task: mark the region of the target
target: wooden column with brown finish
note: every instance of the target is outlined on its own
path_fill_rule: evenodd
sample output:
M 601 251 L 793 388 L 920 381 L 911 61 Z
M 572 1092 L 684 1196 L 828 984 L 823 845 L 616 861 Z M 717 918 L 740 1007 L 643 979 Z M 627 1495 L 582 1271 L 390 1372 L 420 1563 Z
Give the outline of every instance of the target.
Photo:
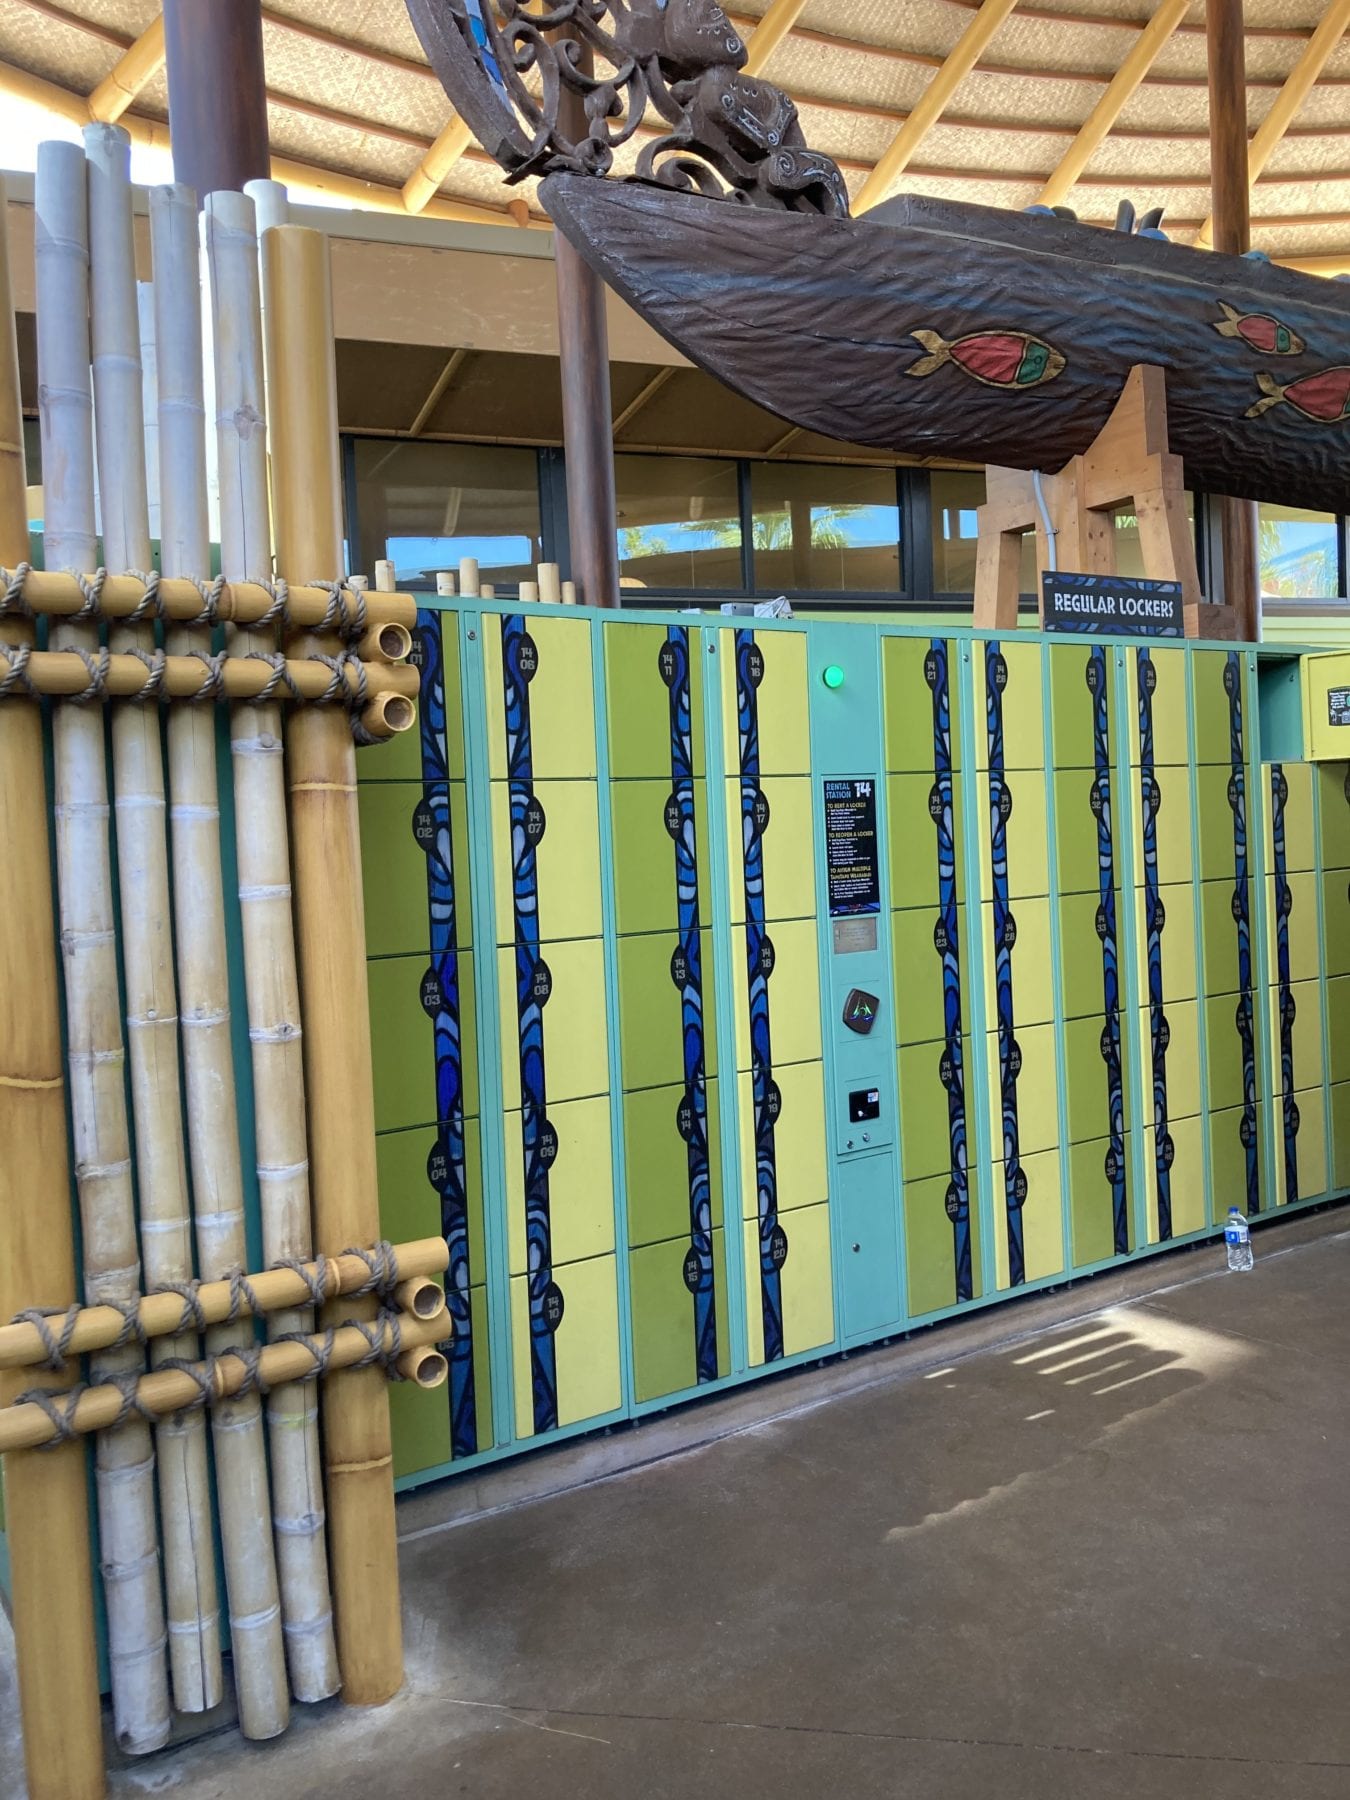
M 1250 248 L 1250 224 L 1243 0 L 1206 0 L 1213 240 L 1214 250 L 1240 256 Z M 1257 510 L 1255 502 L 1228 497 L 1218 498 L 1223 550 L 1224 599 L 1235 614 L 1236 635 L 1240 640 L 1259 641 L 1261 633 L 1257 547 Z
M 268 177 L 270 169 L 261 0 L 163 0 L 171 145 L 175 179 L 196 191 L 199 204 L 213 191 L 242 191 L 246 181 Z
M 611 390 L 604 282 L 560 231 L 554 235 L 571 572 L 582 604 L 616 608 L 620 603 Z M 562 134 L 575 142 L 585 137 L 588 123 L 581 97 L 564 85 L 560 98 L 559 121 Z M 593 56 L 586 45 L 579 65 L 589 73 L 593 67 Z
M 302 1003 L 312 1205 L 316 1249 L 327 1256 L 380 1239 L 370 1027 L 354 745 L 348 717 L 340 706 L 295 707 L 286 731 L 294 896 Z M 328 239 L 318 231 L 283 225 L 263 236 L 264 313 L 277 570 L 292 581 L 333 580 L 341 574 L 342 524 Z M 322 1385 L 322 1414 L 334 1614 L 343 1696 L 351 1705 L 380 1705 L 398 1691 L 403 1677 L 390 1418 L 386 1373 L 379 1365 L 346 1373 Z M 321 1326 L 376 1315 L 372 1298 L 334 1302 L 322 1311 Z M 300 638 L 298 654 L 336 653 L 337 640 L 315 633 Z
M 7 1321 L 22 1309 L 64 1307 L 77 1299 L 43 738 L 39 703 L 16 695 L 0 702 L 0 963 L 0 1288 L 0 1319 Z M 4 1458 L 5 1521 L 11 1555 L 13 1620 L 28 1789 L 32 1800 L 101 1800 L 105 1787 L 93 1600 L 86 1446 L 78 1439 L 50 1449 L 16 1452 Z M 0 564 L 11 569 L 28 560 L 29 544 L 18 357 L 9 277 L 4 188 L 0 182 Z M 76 1362 L 54 1375 L 29 1368 L 0 1372 L 0 1405 L 33 1387 L 70 1388 L 79 1372 Z M 4 618 L 4 637 L 12 644 L 34 642 L 33 621 L 18 614 Z

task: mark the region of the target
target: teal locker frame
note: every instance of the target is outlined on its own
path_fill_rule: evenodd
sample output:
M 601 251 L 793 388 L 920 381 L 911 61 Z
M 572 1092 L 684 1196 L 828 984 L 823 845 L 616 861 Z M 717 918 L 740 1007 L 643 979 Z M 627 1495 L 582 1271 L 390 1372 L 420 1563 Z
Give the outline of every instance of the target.
M 732 1076 L 736 1065 L 732 860 L 723 795 L 736 753 L 724 738 L 722 687 L 726 649 L 736 628 L 804 636 L 811 729 L 811 780 L 818 919 L 828 922 L 819 785 L 825 767 L 838 768 L 820 675 L 827 662 L 844 662 L 850 669 L 845 694 L 876 727 L 872 745 L 858 763 L 874 762 L 884 784 L 882 645 L 887 638 L 948 642 L 953 683 L 959 680 L 961 765 L 969 786 L 961 824 L 970 968 L 966 1030 L 973 1046 L 968 1079 L 982 1280 L 975 1299 L 912 1315 L 903 1277 L 904 1223 L 897 1225 L 902 1263 L 899 1312 L 883 1331 L 843 1332 L 844 1231 L 832 1104 L 836 1055 L 831 1033 L 828 931 L 818 928 L 827 1165 L 830 1169 L 833 1336 L 828 1343 L 755 1366 L 749 1362 L 746 1253 L 740 1217 L 741 1097 L 736 1079 L 718 1079 L 729 1368 L 721 1377 L 644 1400 L 636 1398 L 619 1033 L 613 1022 L 608 1043 L 621 1400 L 615 1409 L 537 1434 L 517 1436 L 505 1208 L 506 1145 L 503 1131 L 499 986 L 495 956 L 476 957 L 477 1045 L 494 1443 L 474 1455 L 402 1475 L 401 1489 L 645 1416 L 856 1347 L 1215 1235 L 1205 1029 L 1198 995 L 1205 1225 L 1160 1243 L 1146 1242 L 1146 1045 L 1135 1027 L 1126 1036 L 1132 1060 L 1128 1129 L 1131 1161 L 1132 1248 L 1127 1254 L 1074 1263 L 1070 1211 L 1064 998 L 1055 805 L 1047 803 L 1048 896 L 1064 1268 L 1010 1287 L 995 1287 L 992 1130 L 997 1100 L 983 1052 L 992 1016 L 978 937 L 989 891 L 981 853 L 975 772 L 977 731 L 984 719 L 979 646 L 1000 638 L 1039 647 L 1041 748 L 1050 767 L 1052 738 L 1051 648 L 1105 643 L 1114 703 L 1112 754 L 1120 813 L 1121 1011 L 1134 1022 L 1146 1003 L 1135 905 L 1134 783 L 1130 779 L 1128 662 L 1140 640 L 1095 640 L 979 631 L 942 622 L 771 620 L 708 613 L 564 614 L 590 637 L 599 809 L 599 851 L 607 1010 L 617 1022 L 620 1003 L 612 812 L 603 800 L 611 774 L 604 633 L 633 627 L 683 627 L 702 666 L 708 917 L 716 1007 L 715 1038 L 719 1072 Z M 485 633 L 504 613 L 558 618 L 554 609 L 497 600 L 428 600 L 425 605 L 458 631 L 463 700 L 474 944 L 497 942 L 489 801 Z M 1263 1213 L 1274 1210 L 1276 1107 L 1266 1011 L 1271 987 L 1264 854 L 1268 767 L 1262 763 L 1256 689 L 1257 651 L 1246 649 L 1245 733 L 1258 1097 L 1264 1143 Z M 1194 651 L 1228 646 L 1159 644 L 1154 654 L 1185 658 L 1191 854 L 1196 859 L 1199 822 L 1195 769 L 1195 700 L 1190 671 Z M 883 930 L 890 922 L 888 811 L 878 803 Z M 1330 1183 L 1332 1121 L 1324 1002 L 1323 1094 Z M 1204 930 L 1198 878 L 1192 899 L 1197 950 Z M 1331 1185 L 1281 1211 L 1339 1197 Z M 879 1061 L 897 1094 L 894 1044 Z M 1319 882 L 1318 943 L 1326 941 Z

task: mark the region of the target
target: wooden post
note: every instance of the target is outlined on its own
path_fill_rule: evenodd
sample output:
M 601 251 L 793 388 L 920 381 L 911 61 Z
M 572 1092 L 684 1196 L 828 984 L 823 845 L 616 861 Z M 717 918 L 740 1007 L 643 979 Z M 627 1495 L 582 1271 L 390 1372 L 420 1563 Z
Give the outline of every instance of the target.
M 554 234 L 571 571 L 582 603 L 613 608 L 620 605 L 610 371 L 603 281 L 560 231 Z M 580 96 L 563 86 L 558 117 L 563 134 L 574 142 L 585 138 L 588 123 Z M 588 73 L 593 69 L 593 54 L 584 46 L 580 66 Z
M 1242 256 L 1250 247 L 1249 181 L 1244 33 L 1242 0 L 1206 0 L 1210 118 L 1211 187 L 1214 248 L 1220 252 Z M 1219 496 L 1225 602 L 1234 612 L 1237 638 L 1255 642 L 1261 638 L 1256 503 L 1246 500 Z
M 7 1320 L 21 1309 L 65 1305 L 76 1297 L 59 1002 L 41 716 L 38 703 L 14 696 L 0 705 L 0 913 L 8 925 L 0 934 L 0 1175 L 0 1318 Z M 6 1525 L 11 1551 L 13 1618 L 28 1788 L 32 1800 L 101 1800 L 105 1789 L 95 1638 L 85 1446 L 71 1442 L 49 1451 L 18 1452 L 4 1458 Z M 12 567 L 29 554 L 18 358 L 9 274 L 4 185 L 0 181 L 0 563 Z M 68 1389 L 79 1371 L 72 1363 L 58 1376 L 23 1369 L 0 1375 L 0 1405 L 32 1386 Z M 33 643 L 34 623 L 20 614 L 4 619 L 4 636 L 12 643 Z
M 372 1066 L 354 746 L 348 718 L 339 707 L 297 708 L 288 731 L 294 897 L 303 1006 L 312 1201 L 317 1249 L 328 1255 L 379 1239 Z M 276 552 L 279 571 L 293 580 L 338 578 L 342 535 L 328 240 L 318 232 L 288 225 L 268 232 L 263 239 L 264 299 Z M 385 1373 L 372 1366 L 326 1384 L 322 1402 L 330 1548 L 338 1654 L 344 1696 L 351 1705 L 379 1705 L 393 1696 L 403 1679 L 390 1417 Z M 374 1317 L 376 1301 L 369 1299 L 326 1307 L 321 1324 L 345 1316 Z M 302 640 L 306 650 L 334 651 L 335 641 L 317 634 Z
M 210 191 L 243 189 L 245 182 L 270 176 L 261 0 L 165 0 L 164 14 L 170 130 L 175 179 L 195 190 L 200 204 Z

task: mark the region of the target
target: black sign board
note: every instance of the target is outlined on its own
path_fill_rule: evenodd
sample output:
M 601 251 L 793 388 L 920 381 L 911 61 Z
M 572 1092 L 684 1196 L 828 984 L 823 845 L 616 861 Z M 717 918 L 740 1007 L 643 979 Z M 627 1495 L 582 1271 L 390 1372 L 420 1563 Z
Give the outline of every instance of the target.
M 880 912 L 880 895 L 875 786 L 873 779 L 826 780 L 824 790 L 829 906 L 831 918 Z
M 1350 727 L 1350 687 L 1330 688 L 1327 692 L 1329 724 L 1334 727 Z
M 1042 626 L 1047 630 L 1085 634 L 1178 637 L 1184 636 L 1183 599 L 1180 583 L 1055 571 L 1042 576 Z

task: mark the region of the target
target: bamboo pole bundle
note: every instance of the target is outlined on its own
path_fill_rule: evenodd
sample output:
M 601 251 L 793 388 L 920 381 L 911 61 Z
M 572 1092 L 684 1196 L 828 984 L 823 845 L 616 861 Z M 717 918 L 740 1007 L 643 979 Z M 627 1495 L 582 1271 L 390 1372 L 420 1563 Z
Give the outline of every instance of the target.
M 327 1333 L 250 1349 L 226 1346 L 212 1360 L 182 1369 L 161 1369 L 142 1376 L 135 1389 L 134 1404 L 158 1416 L 200 1403 L 204 1392 L 210 1393 L 213 1411 L 221 1411 L 258 1381 L 265 1386 L 302 1380 L 325 1370 L 343 1370 L 365 1360 L 370 1366 L 352 1373 L 337 1387 L 344 1390 L 363 1373 L 386 1383 L 385 1369 L 371 1359 L 372 1348 L 381 1360 L 391 1357 L 398 1376 L 435 1387 L 445 1374 L 426 1359 L 425 1351 L 448 1339 L 453 1326 L 441 1294 L 442 1306 L 426 1320 L 388 1313 L 367 1324 L 344 1324 Z M 23 1401 L 0 1410 L 0 1455 L 51 1443 L 61 1433 L 53 1412 L 76 1434 L 105 1433 L 127 1409 L 127 1398 L 119 1386 L 106 1385 L 85 1387 L 65 1402 L 58 1396 L 46 1405 Z M 375 1581 L 378 1572 L 372 1567 L 368 1577 Z
M 42 724 L 38 704 L 25 701 L 0 708 L 0 919 L 0 1089 L 0 1319 L 26 1307 L 59 1305 L 75 1286 L 55 935 L 53 929 Z M 21 1715 L 30 1800 L 101 1800 L 105 1790 L 94 1627 L 85 1450 L 75 1442 L 47 1452 L 14 1453 L 5 1458 L 4 1484 Z M 0 560 L 22 560 L 28 553 L 28 531 L 18 357 L 9 271 L 4 184 L 0 181 Z M 4 621 L 10 641 L 32 642 L 32 623 L 20 615 Z M 0 1374 L 0 1405 L 7 1405 L 26 1383 Z M 55 1392 L 71 1385 L 74 1368 L 41 1379 Z
M 322 1244 L 366 1243 L 379 1233 L 373 1091 L 354 745 L 345 720 L 330 709 L 298 709 L 290 719 L 288 751 L 296 917 L 306 1028 L 304 1043 L 314 1228 Z M 263 248 L 268 392 L 277 564 L 300 578 L 335 577 L 340 567 L 341 523 L 337 459 L 338 437 L 327 241 L 318 233 L 288 225 L 266 233 Z M 354 1705 L 380 1704 L 394 1695 L 403 1681 L 389 1399 L 377 1370 L 367 1369 L 325 1389 L 323 1402 L 330 1547 L 340 1665 L 345 1696 Z
M 68 572 L 29 570 L 24 578 L 23 601 L 33 612 L 55 616 L 75 616 L 87 603 L 89 585 Z M 210 599 L 219 620 L 239 624 L 254 623 L 274 614 L 278 595 L 257 583 L 225 584 Z M 136 575 L 109 574 L 98 584 L 97 611 L 107 619 L 126 618 L 146 605 L 147 582 Z M 197 580 L 168 578 L 154 583 L 154 603 L 169 620 L 192 621 L 201 615 L 205 599 Z M 320 628 L 335 604 L 329 588 L 290 586 L 284 611 L 287 623 L 296 628 Z M 410 628 L 416 623 L 416 600 L 409 594 L 392 594 L 368 599 L 366 611 L 369 625 L 395 621 Z M 0 581 L 8 583 L 15 570 L 0 567 Z M 354 603 L 350 597 L 345 602 L 349 611 Z
M 233 706 L 231 732 L 240 908 L 255 1099 L 257 1167 L 266 1262 L 310 1258 L 313 1246 L 305 1108 L 304 1055 L 293 921 L 281 706 L 274 702 Z M 259 268 L 253 202 L 242 194 L 209 195 L 205 211 L 221 486 L 221 569 L 228 578 L 267 577 L 271 561 Z M 286 1651 L 293 1692 L 302 1703 L 326 1699 L 340 1688 L 328 1569 L 316 1393 L 298 1383 L 273 1390 L 266 1409 L 273 1475 L 274 1530 Z M 269 1336 L 313 1330 L 313 1308 L 305 1304 L 269 1319 Z M 275 627 L 251 632 L 235 628 L 232 652 L 276 651 Z M 407 636 L 406 628 L 392 624 L 381 629 Z
M 302 1308 L 318 1282 L 327 1296 L 349 1294 L 370 1282 L 371 1264 L 366 1256 L 350 1253 L 334 1258 L 319 1258 L 294 1268 L 274 1269 L 248 1276 L 247 1285 L 231 1280 L 196 1284 L 193 1304 L 205 1324 L 221 1323 L 258 1312 Z M 442 1296 L 442 1288 L 426 1278 L 448 1268 L 448 1248 L 443 1238 L 429 1238 L 391 1247 L 392 1270 L 398 1282 L 394 1295 L 398 1309 L 426 1319 L 431 1296 Z M 72 1359 L 110 1345 L 126 1332 L 123 1312 L 109 1307 L 76 1307 L 67 1327 L 66 1317 L 56 1317 L 46 1328 L 63 1346 L 63 1356 Z M 47 1358 L 47 1339 L 36 1323 L 26 1321 L 0 1326 L 0 1371 L 36 1365 Z M 141 1296 L 136 1316 L 138 1333 L 151 1340 L 175 1334 L 184 1315 L 184 1298 L 171 1292 Z M 20 708 L 0 710 L 0 728 Z
M 173 881 L 197 1260 L 202 1278 L 215 1281 L 247 1265 L 243 1177 L 238 1129 L 226 941 L 214 708 L 182 705 L 169 709 L 168 746 L 173 828 Z M 152 199 L 161 440 L 161 564 L 170 575 L 198 574 L 210 565 L 197 211 L 191 190 L 175 185 L 156 189 Z M 212 1410 L 212 1427 L 235 1685 L 242 1733 L 251 1740 L 277 1736 L 290 1721 L 276 1564 L 270 1522 L 267 1450 L 261 1401 L 256 1393 L 245 1393 Z M 210 628 L 175 623 L 166 629 L 166 650 L 180 656 L 210 652 Z M 230 1325 L 216 1325 L 206 1331 L 206 1354 L 216 1355 L 238 1335 Z
M 115 942 L 102 710 L 68 706 L 56 708 L 53 722 L 58 883 L 65 986 L 72 1137 L 82 1226 L 85 1293 L 90 1303 L 131 1301 L 140 1289 L 140 1273 L 124 1083 L 125 1055 Z M 35 196 L 38 360 L 45 498 L 45 558 L 58 568 L 91 571 L 96 564 L 88 315 L 88 204 L 85 156 L 75 144 L 47 143 L 39 147 Z M 134 1418 L 96 1443 L 96 1479 L 116 1737 L 122 1748 L 137 1755 L 163 1745 L 170 1731 L 170 1714 L 154 1496 L 154 1459 L 148 1427 Z M 135 1374 L 145 1362 L 138 1347 L 107 1351 L 94 1366 L 99 1380 Z M 58 648 L 97 649 L 97 625 L 70 620 L 52 630 Z
M 193 1275 L 190 1213 L 179 1072 L 179 1027 L 173 961 L 164 770 L 158 707 L 132 703 L 115 707 L 112 718 L 114 801 L 127 1036 L 144 1279 L 149 1285 L 190 1280 Z M 147 570 L 151 563 L 128 136 L 114 124 L 90 124 L 84 133 L 89 185 L 91 328 L 96 450 L 102 505 L 104 558 L 115 568 Z M 166 1421 L 155 1436 L 170 1658 L 175 1704 L 186 1713 L 208 1710 L 221 1700 L 221 1669 L 209 1474 L 203 1422 L 189 1418 Z M 124 621 L 109 628 L 110 649 L 137 658 L 155 651 L 153 624 Z M 158 1356 L 192 1356 L 196 1343 L 190 1338 L 159 1347 Z

